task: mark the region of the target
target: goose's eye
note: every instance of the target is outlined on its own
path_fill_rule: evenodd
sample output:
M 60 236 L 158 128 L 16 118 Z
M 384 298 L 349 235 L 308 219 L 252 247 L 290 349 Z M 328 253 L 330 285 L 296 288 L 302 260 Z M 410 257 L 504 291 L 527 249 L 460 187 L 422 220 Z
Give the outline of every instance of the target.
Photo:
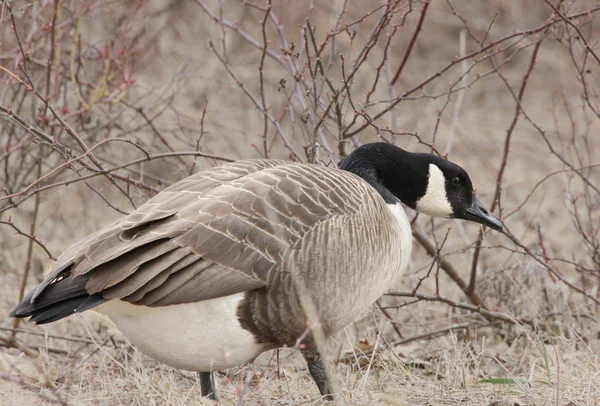
M 451 181 L 451 183 L 455 186 L 459 186 L 461 182 L 460 181 L 459 177 L 454 177 Z

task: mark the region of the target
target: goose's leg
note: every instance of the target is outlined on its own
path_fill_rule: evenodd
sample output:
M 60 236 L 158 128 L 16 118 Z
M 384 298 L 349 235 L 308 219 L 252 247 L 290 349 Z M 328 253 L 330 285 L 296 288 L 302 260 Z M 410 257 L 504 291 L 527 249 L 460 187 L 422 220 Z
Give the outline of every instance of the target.
M 332 387 L 326 373 L 325 368 L 324 361 L 317 350 L 303 352 L 304 358 L 307 360 L 308 368 L 310 374 L 317 386 L 322 396 L 324 396 L 325 400 L 332 401 L 334 400 L 333 391 Z
M 212 372 L 198 372 L 199 376 L 201 388 L 201 393 L 203 397 L 207 397 L 212 400 L 218 401 L 218 397 L 217 397 L 214 379 L 214 376 Z

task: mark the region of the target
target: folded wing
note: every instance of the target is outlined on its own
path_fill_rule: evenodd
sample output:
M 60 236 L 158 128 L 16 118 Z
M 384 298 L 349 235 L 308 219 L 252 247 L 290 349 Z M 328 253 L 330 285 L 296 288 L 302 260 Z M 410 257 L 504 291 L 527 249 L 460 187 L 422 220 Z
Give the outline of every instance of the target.
M 25 297 L 10 316 L 29 317 L 41 325 L 91 308 L 111 299 L 119 299 L 140 305 L 159 306 L 206 300 L 245 291 L 268 287 L 272 272 L 280 272 L 277 266 L 287 250 L 310 229 L 334 215 L 355 213 L 362 203 L 350 189 L 365 186 L 352 174 L 317 166 L 302 165 L 291 162 L 268 160 L 247 160 L 213 168 L 188 177 L 166 189 L 120 221 L 76 243 L 60 257 L 49 276 Z

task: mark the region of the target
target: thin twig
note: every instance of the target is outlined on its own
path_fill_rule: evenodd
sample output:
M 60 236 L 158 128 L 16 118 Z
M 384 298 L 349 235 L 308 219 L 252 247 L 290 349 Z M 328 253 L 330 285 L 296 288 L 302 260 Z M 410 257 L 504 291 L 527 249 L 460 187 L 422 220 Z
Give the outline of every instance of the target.
M 408 60 L 418 36 L 421 31 L 423 24 L 430 2 L 430 0 L 425 0 L 417 26 L 409 43 L 408 47 L 398 68 L 390 84 L 395 85 Z
M 468 291 L 468 287 L 465 281 L 460 277 L 459 273 L 449 261 L 443 258 L 438 261 L 440 266 L 445 272 L 460 288 L 469 299 L 473 305 L 479 308 L 487 309 L 482 299 L 474 291 L 470 292 Z M 419 244 L 424 247 L 426 251 L 430 256 L 436 258 L 437 252 L 435 245 L 429 241 L 425 235 L 413 227 L 413 234 Z
M 526 317 L 514 317 L 508 314 L 488 310 L 482 307 L 462 302 L 457 302 L 450 299 L 438 296 L 418 294 L 418 293 L 394 291 L 389 291 L 384 295 L 399 297 L 405 297 L 414 298 L 425 301 L 444 303 L 452 307 L 458 308 L 481 314 L 481 315 L 490 320 L 495 319 L 505 321 L 514 324 L 525 324 L 535 328 L 536 324 L 532 319 Z
M 502 181 L 504 172 L 508 162 L 508 158 L 512 136 L 522 110 L 521 109 L 521 103 L 523 99 L 525 90 L 534 67 L 537 60 L 537 57 L 543 38 L 535 44 L 528 68 L 522 80 L 518 95 L 518 101 L 516 105 L 512 120 L 507 130 L 501 164 L 496 179 L 496 187 L 490 208 L 490 212 L 494 212 L 496 207 L 500 205 L 500 200 L 502 188 Z M 472 293 L 476 287 L 477 268 L 478 260 L 480 255 L 480 251 L 483 240 L 483 228 L 480 229 L 472 261 L 469 284 L 467 288 L 467 293 Z
M 268 46 L 266 30 L 266 26 L 269 15 L 271 11 L 271 0 L 267 0 L 266 12 L 261 23 L 263 44 L 262 49 L 261 57 L 259 65 L 259 84 L 263 115 L 263 132 L 262 136 L 264 157 L 268 159 L 270 155 L 268 147 L 267 135 L 268 127 L 268 123 L 267 108 L 265 100 L 265 94 L 264 67 Z M 222 59 L 226 62 L 225 58 Z
M 11 337 L 0 334 L 0 342 L 1 342 L 7 346 L 13 348 L 20 350 L 28 356 L 34 358 L 38 356 L 38 352 L 34 351 L 29 348 L 25 347 L 20 343 L 13 337 Z

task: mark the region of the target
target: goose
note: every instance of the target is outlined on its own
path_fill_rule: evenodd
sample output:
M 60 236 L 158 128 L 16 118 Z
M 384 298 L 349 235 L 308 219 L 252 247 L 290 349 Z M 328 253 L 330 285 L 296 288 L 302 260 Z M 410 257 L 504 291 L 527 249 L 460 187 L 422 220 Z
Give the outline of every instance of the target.
M 470 178 L 462 167 L 432 154 L 408 152 L 391 144 L 379 142 L 362 145 L 349 154 L 337 168 L 279 160 L 261 159 L 244 160 L 207 169 L 174 183 L 121 220 L 75 243 L 61 255 L 44 281 L 25 296 L 10 315 L 43 325 L 92 308 L 109 318 L 125 337 L 142 352 L 163 363 L 176 368 L 198 372 L 202 395 L 217 400 L 213 372 L 249 363 L 264 351 L 286 346 L 300 349 L 313 379 L 325 400 L 334 399 L 319 346 L 316 331 L 325 340 L 352 322 L 353 318 L 366 310 L 401 277 L 411 254 L 412 240 L 411 227 L 401 203 L 429 216 L 469 220 L 500 231 L 503 222 L 487 211 L 475 195 Z

